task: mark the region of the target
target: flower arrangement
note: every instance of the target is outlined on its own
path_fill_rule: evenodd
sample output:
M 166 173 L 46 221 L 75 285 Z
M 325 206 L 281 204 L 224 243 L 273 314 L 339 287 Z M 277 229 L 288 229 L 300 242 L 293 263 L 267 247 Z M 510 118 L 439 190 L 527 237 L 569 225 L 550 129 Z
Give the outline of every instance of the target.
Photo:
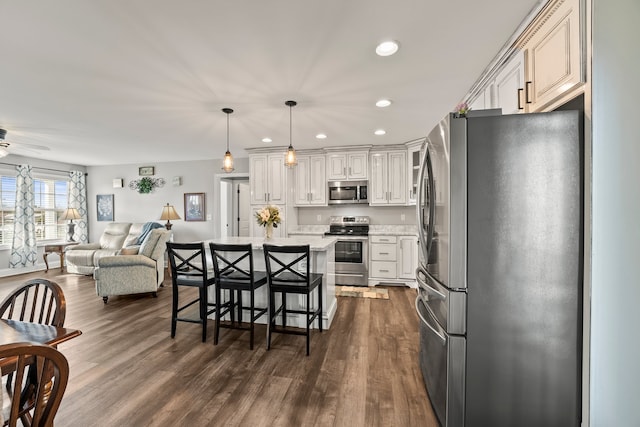
M 275 229 L 281 221 L 280 211 L 277 206 L 268 205 L 260 210 L 255 214 L 258 225 L 265 226 L 272 225 Z
M 455 107 L 455 112 L 460 116 L 465 116 L 467 112 L 471 110 L 471 109 L 466 102 L 462 102 Z

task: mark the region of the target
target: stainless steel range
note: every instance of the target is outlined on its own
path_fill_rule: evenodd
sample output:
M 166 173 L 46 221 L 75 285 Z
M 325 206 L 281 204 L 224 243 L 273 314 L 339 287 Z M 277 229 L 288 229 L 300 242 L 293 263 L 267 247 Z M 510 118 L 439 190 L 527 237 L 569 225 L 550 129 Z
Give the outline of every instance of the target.
M 368 286 L 368 245 L 369 217 L 365 216 L 351 216 L 353 217 L 332 216 L 330 219 L 330 230 L 324 234 L 338 238 L 335 245 L 335 262 L 336 284 L 343 285 Z

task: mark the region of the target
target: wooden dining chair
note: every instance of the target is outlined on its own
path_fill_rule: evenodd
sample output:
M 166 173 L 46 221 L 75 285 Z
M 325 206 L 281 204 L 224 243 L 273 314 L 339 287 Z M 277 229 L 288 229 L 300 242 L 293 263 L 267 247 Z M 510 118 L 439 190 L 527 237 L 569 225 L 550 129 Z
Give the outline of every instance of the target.
M 210 247 L 216 280 L 216 325 L 214 335 L 214 344 L 217 345 L 220 327 L 249 330 L 250 334 L 249 347 L 253 350 L 254 338 L 254 325 L 256 320 L 267 313 L 267 307 L 255 307 L 255 291 L 267 283 L 266 272 L 254 270 L 254 264 L 252 244 L 218 244 L 210 243 Z M 229 292 L 229 304 L 230 324 L 222 324 L 221 319 L 224 314 L 222 297 L 224 289 Z M 242 326 L 243 310 L 249 310 L 249 327 Z M 242 292 L 249 292 L 249 305 L 243 304 Z M 236 325 L 234 311 L 237 307 L 238 321 Z
M 0 303 L 0 318 L 24 321 L 60 327 L 64 326 L 66 314 L 66 300 L 61 287 L 56 282 L 41 278 L 37 278 L 28 281 L 13 291 Z M 23 408 L 21 415 L 23 426 L 31 425 L 28 408 Z M 8 392 L 13 386 L 13 373 L 9 372 L 7 376 L 6 387 Z M 2 372 L 7 373 L 6 369 L 2 368 Z
M 64 294 L 61 287 L 56 283 L 47 279 L 37 278 L 25 282 L 23 285 L 16 289 L 0 303 L 0 318 L 18 320 L 61 327 L 63 327 L 66 315 L 66 303 Z
M 13 343 L 11 344 L 0 345 L 0 365 L 5 369 L 10 370 L 15 373 L 8 395 L 11 399 L 8 417 L 3 414 L 4 424 L 10 427 L 15 427 L 19 418 L 24 426 L 45 427 L 53 426 L 53 422 L 68 383 L 69 367 L 67 360 L 60 352 L 51 346 L 28 343 Z M 28 424 L 24 424 L 26 419 L 28 420 Z
M 310 273 L 310 267 L 311 263 L 309 257 L 310 245 L 280 246 L 265 244 L 263 246 L 268 279 L 269 299 L 269 316 L 267 338 L 267 347 L 269 351 L 271 344 L 271 336 L 273 332 L 306 336 L 306 356 L 310 355 L 310 326 L 317 317 L 319 330 L 322 333 L 322 285 L 323 275 L 318 273 Z M 286 321 L 287 313 L 305 314 L 306 323 L 306 330 L 287 329 Z M 306 301 L 304 309 L 287 309 L 287 294 L 306 295 Z M 317 308 L 312 310 L 310 298 L 312 291 L 317 288 L 318 294 Z M 282 327 L 276 327 L 276 320 L 280 312 L 282 316 Z M 280 306 L 276 307 L 276 294 L 281 294 L 281 301 Z M 306 265 L 302 272 L 297 269 L 297 265 Z

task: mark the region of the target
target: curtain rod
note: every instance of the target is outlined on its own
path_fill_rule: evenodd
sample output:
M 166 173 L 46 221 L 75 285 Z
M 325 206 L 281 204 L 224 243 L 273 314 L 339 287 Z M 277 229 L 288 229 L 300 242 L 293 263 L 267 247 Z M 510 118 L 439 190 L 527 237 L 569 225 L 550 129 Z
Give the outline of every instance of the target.
M 62 172 L 67 173 L 72 171 L 69 170 L 62 170 L 42 167 L 32 166 L 33 169 L 45 170 L 47 171 Z M 18 164 L 4 162 L 0 162 L 0 165 L 19 166 L 21 166 Z M 88 177 L 88 173 L 85 172 L 84 175 Z

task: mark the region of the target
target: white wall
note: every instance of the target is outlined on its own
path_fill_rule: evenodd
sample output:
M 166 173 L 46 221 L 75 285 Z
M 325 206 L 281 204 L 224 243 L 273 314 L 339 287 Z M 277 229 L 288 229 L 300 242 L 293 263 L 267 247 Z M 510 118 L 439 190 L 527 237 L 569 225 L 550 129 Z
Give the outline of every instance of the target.
M 206 215 L 211 215 L 211 219 L 203 222 L 187 222 L 183 220 L 172 221 L 175 242 L 183 242 L 201 240 L 215 237 L 216 223 L 220 215 L 218 190 L 214 184 L 214 177 L 221 172 L 221 159 L 195 161 L 136 164 L 109 166 L 87 166 L 87 179 L 90 241 L 97 241 L 102 233 L 107 222 L 98 222 L 96 214 L 96 194 L 114 194 L 114 222 L 139 222 L 156 221 L 162 223 L 167 222 L 159 220 L 163 206 L 168 203 L 174 206 L 181 217 L 184 218 L 184 193 L 205 193 Z M 139 179 L 138 170 L 139 166 L 155 166 L 155 178 L 163 178 L 167 184 L 149 194 L 141 194 L 127 187 L 132 180 Z M 235 172 L 248 172 L 249 168 L 248 158 L 234 159 Z M 113 188 L 113 180 L 117 178 L 122 178 L 125 182 L 124 188 Z M 173 186 L 172 179 L 177 176 L 182 177 L 182 185 Z
M 640 20 L 640 0 L 593 0 L 593 165 L 592 280 L 590 417 L 592 426 L 640 426 L 640 414 L 637 403 L 640 386 L 640 340 L 638 328 L 640 324 L 640 169 L 640 132 L 635 118 L 640 100 L 640 51 L 638 45 L 637 27 Z

